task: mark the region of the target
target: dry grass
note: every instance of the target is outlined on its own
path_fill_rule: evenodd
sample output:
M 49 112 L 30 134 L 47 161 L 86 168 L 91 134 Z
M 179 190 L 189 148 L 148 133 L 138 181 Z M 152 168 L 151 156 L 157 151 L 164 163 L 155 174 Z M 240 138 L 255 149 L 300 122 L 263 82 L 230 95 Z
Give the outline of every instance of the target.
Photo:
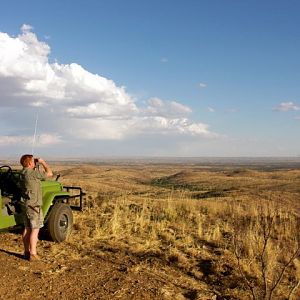
M 154 258 L 179 269 L 194 279 L 208 283 L 222 295 L 238 299 L 296 299 L 300 298 L 299 223 L 300 170 L 266 172 L 254 170 L 228 168 L 224 171 L 203 170 L 195 167 L 167 166 L 122 166 L 92 166 L 57 167 L 57 171 L 62 172 L 64 184 L 81 185 L 88 193 L 83 214 L 76 214 L 75 230 L 69 243 L 76 246 L 80 255 L 102 255 L 108 249 L 112 251 L 125 251 L 147 260 Z

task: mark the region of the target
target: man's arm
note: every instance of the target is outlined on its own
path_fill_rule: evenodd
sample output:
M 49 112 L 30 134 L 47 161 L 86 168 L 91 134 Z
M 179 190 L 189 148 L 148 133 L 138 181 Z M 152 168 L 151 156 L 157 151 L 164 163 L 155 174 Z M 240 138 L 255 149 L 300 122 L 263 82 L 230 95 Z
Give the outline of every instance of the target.
M 47 163 L 42 158 L 38 158 L 38 161 L 43 167 L 44 168 L 46 177 L 52 177 L 53 175 L 53 173 L 51 169 Z

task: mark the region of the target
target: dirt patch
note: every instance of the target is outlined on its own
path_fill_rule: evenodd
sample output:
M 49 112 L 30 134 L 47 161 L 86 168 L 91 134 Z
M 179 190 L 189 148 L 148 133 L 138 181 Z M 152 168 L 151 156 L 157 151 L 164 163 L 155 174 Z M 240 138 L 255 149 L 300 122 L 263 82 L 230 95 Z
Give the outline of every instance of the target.
M 56 244 L 40 240 L 39 246 L 41 261 L 32 263 L 23 259 L 22 252 L 21 238 L 19 234 L 13 233 L 1 233 L 0 238 L 0 262 L 1 266 L 0 273 L 1 278 L 0 285 L 0 294 L 6 299 L 75 299 L 118 299 L 211 299 L 215 294 L 205 282 L 197 282 L 179 271 L 164 264 L 158 260 L 146 260 L 121 251 L 93 251 L 93 255 L 80 254 L 70 243 Z M 51 251 L 52 246 L 56 248 L 56 252 Z M 190 286 L 195 287 L 191 291 Z M 60 256 L 59 253 L 66 253 Z

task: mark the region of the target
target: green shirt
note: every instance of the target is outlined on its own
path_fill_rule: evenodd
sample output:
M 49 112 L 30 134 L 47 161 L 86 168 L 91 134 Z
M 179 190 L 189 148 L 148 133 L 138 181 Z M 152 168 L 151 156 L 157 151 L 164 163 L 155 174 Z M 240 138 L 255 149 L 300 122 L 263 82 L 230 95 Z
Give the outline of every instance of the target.
M 25 168 L 21 171 L 22 177 L 21 175 L 22 196 L 25 201 L 26 206 L 30 205 L 31 206 L 41 206 L 42 204 L 42 195 L 41 180 L 45 180 L 46 178 L 46 174 L 36 169 Z

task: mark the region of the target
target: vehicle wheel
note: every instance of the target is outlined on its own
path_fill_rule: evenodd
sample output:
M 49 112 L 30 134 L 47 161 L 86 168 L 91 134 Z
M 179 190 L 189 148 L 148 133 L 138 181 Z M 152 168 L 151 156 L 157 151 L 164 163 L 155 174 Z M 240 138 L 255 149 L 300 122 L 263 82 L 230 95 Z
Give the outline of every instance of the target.
M 46 228 L 50 239 L 56 242 L 61 242 L 67 239 L 72 229 L 73 223 L 73 216 L 71 208 L 67 204 L 61 203 L 55 203 L 50 212 L 49 218 L 46 224 Z

